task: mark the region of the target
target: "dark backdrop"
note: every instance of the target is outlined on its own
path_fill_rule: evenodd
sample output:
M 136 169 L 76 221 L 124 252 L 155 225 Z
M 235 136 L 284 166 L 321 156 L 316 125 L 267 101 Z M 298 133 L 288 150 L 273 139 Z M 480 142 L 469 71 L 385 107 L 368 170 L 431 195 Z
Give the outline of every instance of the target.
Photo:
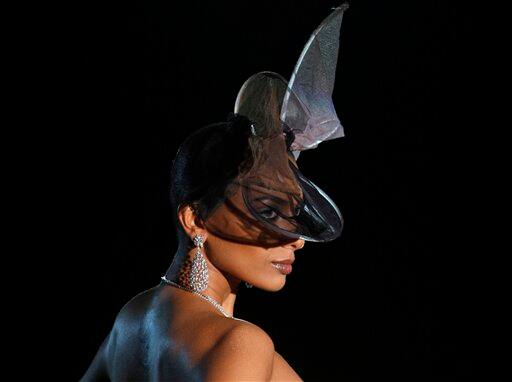
M 469 325 L 462 317 L 471 297 L 459 287 L 466 281 L 459 254 L 444 243 L 442 227 L 451 217 L 445 201 L 450 192 L 446 182 L 450 177 L 439 159 L 442 149 L 440 134 L 451 129 L 443 70 L 452 54 L 450 43 L 458 37 L 453 23 L 459 16 L 446 2 L 353 0 L 345 14 L 342 29 L 334 101 L 347 137 L 320 144 L 319 149 L 303 152 L 298 162 L 303 172 L 329 194 L 342 210 L 346 224 L 342 236 L 332 243 L 306 243 L 282 292 L 274 293 L 243 289 L 237 301 L 235 315 L 260 325 L 273 337 L 277 349 L 305 380 L 367 380 L 386 377 L 407 380 L 451 380 L 472 374 L 467 347 L 470 341 Z M 61 233 L 69 250 L 66 256 L 74 281 L 72 293 L 63 295 L 62 308 L 73 307 L 73 342 L 70 380 L 81 377 L 122 306 L 136 294 L 157 284 L 172 260 L 176 245 L 168 197 L 170 166 L 180 142 L 197 127 L 224 119 L 233 106 L 239 87 L 252 73 L 272 69 L 288 78 L 310 33 L 339 1 L 289 1 L 189 2 L 103 4 L 77 9 L 67 17 L 77 34 L 68 40 L 74 49 L 73 65 L 65 72 L 72 84 L 66 96 L 71 106 L 60 165 L 67 182 L 62 201 L 66 216 Z

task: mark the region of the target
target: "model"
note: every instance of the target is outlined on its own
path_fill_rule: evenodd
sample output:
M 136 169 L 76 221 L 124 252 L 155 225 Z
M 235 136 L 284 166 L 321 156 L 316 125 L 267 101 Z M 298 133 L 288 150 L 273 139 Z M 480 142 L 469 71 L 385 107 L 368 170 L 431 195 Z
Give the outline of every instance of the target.
M 161 278 L 159 285 L 137 295 L 121 309 L 109 334 L 103 343 L 81 381 L 289 381 L 302 379 L 276 350 L 274 342 L 263 329 L 247 321 L 232 316 L 239 286 L 254 287 L 271 292 L 282 290 L 295 260 L 295 252 L 303 248 L 305 241 L 324 242 L 336 239 L 342 231 L 343 219 L 337 206 L 323 191 L 300 172 L 297 162 L 300 152 L 317 147 L 323 141 L 345 136 L 332 101 L 342 15 L 349 5 L 343 4 L 333 10 L 314 32 L 304 48 L 289 81 L 274 72 L 264 71 L 251 76 L 241 87 L 233 110 L 224 121 L 208 125 L 194 132 L 180 146 L 172 165 L 170 195 L 179 245 L 170 267 Z

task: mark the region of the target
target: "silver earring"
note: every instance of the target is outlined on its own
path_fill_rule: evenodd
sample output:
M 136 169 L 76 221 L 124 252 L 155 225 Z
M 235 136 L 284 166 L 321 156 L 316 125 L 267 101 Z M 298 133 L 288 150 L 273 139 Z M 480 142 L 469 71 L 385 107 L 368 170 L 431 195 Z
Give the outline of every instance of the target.
M 244 281 L 245 284 L 247 288 L 252 288 L 253 286 L 253 285 L 249 283 Z
M 209 277 L 207 264 L 204 256 L 201 250 L 203 247 L 204 242 L 204 238 L 201 234 L 194 236 L 193 240 L 194 244 L 197 248 L 197 251 L 192 261 L 189 284 L 191 289 L 197 292 L 203 292 L 207 287 Z

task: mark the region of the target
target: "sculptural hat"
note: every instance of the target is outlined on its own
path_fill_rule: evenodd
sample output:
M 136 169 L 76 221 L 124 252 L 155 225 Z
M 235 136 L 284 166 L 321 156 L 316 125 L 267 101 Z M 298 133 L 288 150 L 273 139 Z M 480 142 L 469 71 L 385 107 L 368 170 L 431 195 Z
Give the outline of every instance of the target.
M 317 148 L 320 143 L 344 136 L 344 129 L 337 115 L 332 99 L 339 48 L 339 37 L 343 14 L 348 7 L 346 3 L 334 9 L 314 31 L 305 45 L 289 80 L 275 72 L 263 71 L 250 76 L 239 90 L 234 109 L 228 118 L 227 135 L 232 136 L 242 131 L 250 149 L 242 169 L 233 182 L 239 191 L 223 206 L 241 218 L 226 218 L 226 214 L 214 214 L 206 220 L 207 228 L 235 240 L 243 235 L 235 232 L 238 228 L 255 243 L 272 242 L 271 237 L 321 242 L 331 241 L 340 235 L 343 227 L 343 219 L 339 209 L 331 198 L 300 171 L 297 162 L 302 151 Z M 318 171 L 327 172 L 329 163 L 318 164 Z
M 330 241 L 339 236 L 343 226 L 343 218 L 338 208 L 331 198 L 316 185 L 302 174 L 297 165 L 297 160 L 302 151 L 315 148 L 322 142 L 344 136 L 344 129 L 337 115 L 332 99 L 339 47 L 339 36 L 343 13 L 349 7 L 346 3 L 332 11 L 315 30 L 301 53 L 290 80 L 286 81 L 281 75 L 267 70 L 251 76 L 242 86 L 237 96 L 234 113 L 248 118 L 251 123 L 250 145 L 253 159 L 251 168 L 236 181 L 242 188 L 243 202 L 253 216 L 267 228 L 290 238 L 301 238 L 308 241 Z M 276 212 L 269 215 L 269 210 Z M 322 167 L 329 165 L 323 162 Z

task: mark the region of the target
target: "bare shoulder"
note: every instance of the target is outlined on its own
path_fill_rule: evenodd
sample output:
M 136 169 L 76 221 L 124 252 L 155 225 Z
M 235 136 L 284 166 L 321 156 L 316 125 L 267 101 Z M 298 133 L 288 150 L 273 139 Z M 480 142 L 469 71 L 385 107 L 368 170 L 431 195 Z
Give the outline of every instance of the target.
M 245 321 L 239 321 L 228 330 L 224 334 L 210 351 L 206 359 L 205 370 L 205 380 L 271 380 L 275 351 L 273 341 L 267 333 L 256 325 Z
M 247 321 L 239 321 L 231 328 L 226 332 L 223 338 L 219 341 L 219 345 L 228 344 L 239 343 L 240 345 L 249 344 L 262 346 L 264 349 L 274 351 L 274 344 L 271 338 L 263 329 L 256 325 Z
M 288 363 L 278 352 L 275 352 L 272 376 L 272 380 L 279 381 L 303 381 L 302 379 Z

